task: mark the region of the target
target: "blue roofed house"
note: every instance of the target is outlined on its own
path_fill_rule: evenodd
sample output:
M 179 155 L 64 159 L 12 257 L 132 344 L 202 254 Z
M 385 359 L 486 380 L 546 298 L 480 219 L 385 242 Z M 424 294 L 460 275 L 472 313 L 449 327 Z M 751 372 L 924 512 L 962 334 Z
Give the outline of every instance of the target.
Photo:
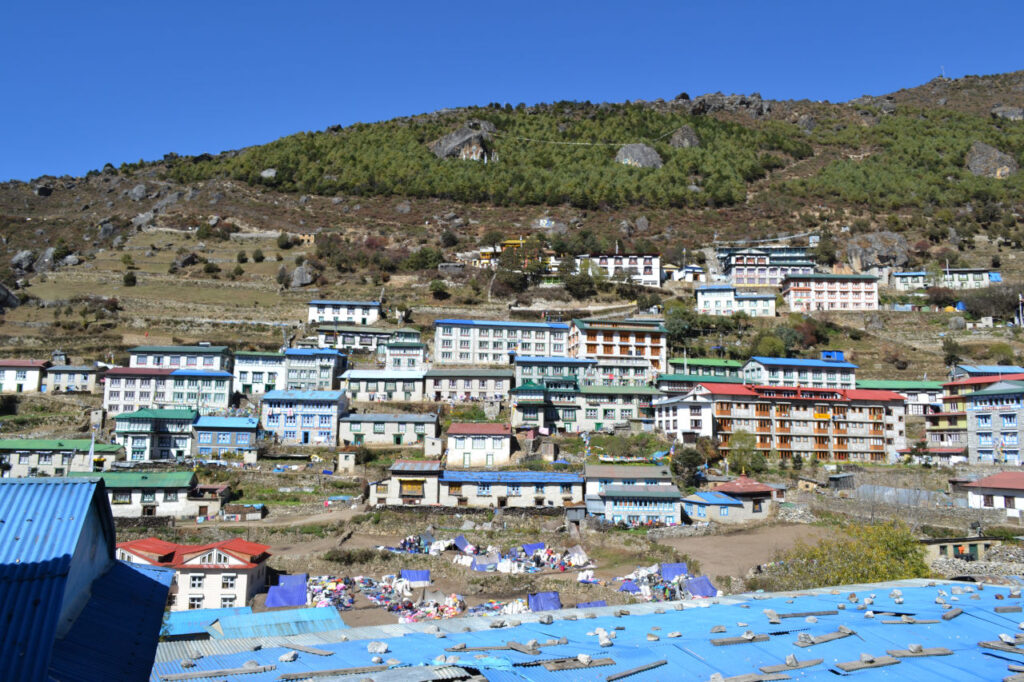
M 193 426 L 195 437 L 195 454 L 200 457 L 247 456 L 254 456 L 257 448 L 256 442 L 259 419 L 250 417 L 208 417 L 198 417 Z
M 950 373 L 950 377 L 951 381 L 980 377 L 996 377 L 1009 374 L 1020 374 L 1024 373 L 1024 367 L 1009 365 L 977 365 L 959 364 L 954 366 Z
M 712 491 L 704 491 L 691 494 L 683 499 L 683 509 L 687 517 L 694 523 L 700 523 L 712 521 L 719 523 L 739 523 L 750 519 L 744 513 L 743 502 L 724 493 Z
M 340 417 L 347 412 L 348 400 L 342 391 L 308 391 L 284 390 L 265 393 L 261 401 L 261 422 L 265 432 L 272 434 L 279 443 L 290 444 L 336 446 L 338 441 L 338 425 Z
M 538 471 L 469 471 L 446 469 L 440 479 L 439 503 L 443 506 L 457 507 L 494 508 L 559 507 L 583 503 L 583 477 L 574 473 Z
M 28 479 L 0 480 L 0 620 L 0 680 L 147 680 L 154 660 L 165 604 L 174 572 L 157 568 L 137 567 L 115 560 L 115 530 L 102 481 L 80 478 Z
M 752 356 L 743 367 L 742 372 L 744 383 L 760 385 L 818 388 L 856 389 L 856 373 L 857 365 L 845 361 L 844 352 L 835 350 L 821 351 L 821 359 L 804 359 Z

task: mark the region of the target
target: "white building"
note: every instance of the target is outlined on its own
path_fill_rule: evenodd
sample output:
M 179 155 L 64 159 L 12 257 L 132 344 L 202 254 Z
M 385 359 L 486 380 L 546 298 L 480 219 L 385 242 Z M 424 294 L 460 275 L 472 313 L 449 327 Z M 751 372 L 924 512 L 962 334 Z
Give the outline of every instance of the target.
M 693 444 L 699 438 L 712 438 L 714 423 L 712 401 L 701 395 L 690 393 L 685 395 L 653 399 L 653 407 L 656 430 L 663 433 L 671 439 L 680 443 Z
M 152 537 L 117 544 L 117 558 L 128 562 L 175 569 L 175 585 L 170 592 L 174 595 L 170 607 L 170 611 L 178 611 L 245 606 L 257 594 L 265 590 L 267 579 L 267 563 L 269 546 L 250 542 L 239 538 L 203 545 L 180 545 Z
M 93 365 L 74 366 L 70 365 L 49 366 L 46 371 L 44 392 L 78 392 L 95 393 L 97 386 L 97 380 L 98 368 Z
M 425 371 L 418 370 L 367 369 L 369 370 L 349 370 L 341 375 L 341 388 L 351 401 L 376 402 L 392 401 L 401 402 L 420 402 L 424 400 L 424 383 Z
M 192 428 L 198 417 L 196 410 L 184 409 L 143 409 L 132 412 L 115 415 L 115 442 L 124 447 L 127 461 L 138 462 L 182 458 L 192 455 L 193 433 Z
M 466 367 L 466 368 L 432 369 L 425 372 L 425 396 L 427 400 L 456 402 L 477 401 L 507 401 L 514 382 L 514 370 L 510 369 Z
M 530 471 L 459 471 L 450 469 L 445 470 L 440 479 L 439 504 L 448 507 L 492 508 L 520 508 L 563 507 L 570 504 L 579 504 L 583 502 L 583 478 L 577 474 L 564 472 Z
M 934 273 L 925 271 L 895 272 L 890 275 L 890 285 L 898 291 L 909 291 L 925 289 L 932 287 L 946 288 L 956 290 L 986 288 L 994 284 L 1002 283 L 1001 273 L 983 268 L 950 268 Z
M 435 365 L 454 364 L 474 365 L 510 364 L 510 351 L 523 355 L 552 356 L 568 356 L 568 341 L 569 325 L 562 323 L 541 323 L 491 320 L 441 319 L 435 321 L 435 330 L 433 360 Z
M 727 316 L 742 312 L 751 317 L 774 317 L 776 313 L 776 298 L 775 294 L 738 293 L 736 287 L 725 285 L 700 286 L 696 291 L 696 311 L 704 315 Z
M 821 352 L 821 359 L 778 358 L 762 356 L 752 356 L 743 367 L 742 374 L 744 382 L 749 384 L 794 387 L 854 389 L 856 385 L 856 375 L 857 365 L 844 361 L 844 352 L 831 350 Z
M 308 323 L 340 322 L 361 325 L 373 325 L 381 318 L 381 305 L 379 301 L 348 301 L 326 300 L 311 300 L 308 305 Z
M 39 392 L 42 387 L 46 369 L 49 363 L 42 361 L 15 359 L 0 360 L 0 392 L 7 393 Z
M 273 390 L 283 390 L 285 386 L 285 356 L 283 352 L 263 351 L 236 351 L 234 355 L 234 365 L 233 372 L 236 386 L 239 391 L 247 396 L 257 396 Z
M 439 478 L 443 470 L 443 463 L 438 460 L 399 460 L 394 462 L 390 468 L 388 477 L 370 484 L 367 499 L 368 506 L 386 505 L 391 506 L 437 506 L 439 502 Z
M 74 472 L 97 472 L 109 469 L 113 462 L 123 458 L 123 450 L 120 445 L 103 443 L 94 443 L 89 439 L 64 439 L 56 440 L 34 439 L 10 439 L 0 441 L 0 477 L 11 478 L 45 476 L 49 477 L 64 476 Z
M 227 346 L 214 346 L 207 343 L 201 343 L 193 346 L 139 346 L 129 349 L 130 367 L 204 370 L 209 371 L 231 371 L 231 353 Z
M 233 388 L 233 375 L 227 371 L 175 369 L 133 368 L 113 368 L 105 374 L 103 408 L 113 415 L 149 408 L 163 409 L 182 408 L 194 408 L 205 414 L 230 408 Z
M 317 329 L 317 346 L 321 348 L 334 348 L 347 353 L 376 353 L 380 345 L 388 342 L 392 335 L 392 330 L 377 327 L 348 325 L 332 323 L 319 325 Z
M 645 358 L 649 360 L 654 371 L 659 372 L 664 371 L 667 366 L 667 332 L 661 320 L 639 319 L 573 319 L 569 334 L 569 355 L 578 358 L 591 358 L 603 361 L 625 356 Z
M 507 424 L 496 423 L 452 423 L 448 429 L 447 468 L 486 468 L 503 467 L 510 465 L 512 447 L 511 427 Z
M 837 274 L 813 273 L 815 274 L 787 275 L 782 284 L 782 296 L 790 311 L 794 312 L 878 310 L 878 278 L 871 275 Z
M 662 270 L 660 254 L 595 254 L 593 255 L 580 255 L 575 257 L 576 270 L 581 273 L 601 276 L 607 279 L 619 277 L 630 280 L 644 286 L 660 288 Z
M 427 438 L 438 438 L 440 431 L 437 414 L 395 414 L 351 413 L 340 418 L 339 425 L 339 438 L 341 445 L 348 445 L 422 447 Z
M 122 518 L 165 517 L 180 518 L 212 517 L 219 513 L 222 505 L 230 499 L 230 487 L 226 485 L 198 485 L 193 471 L 164 471 L 160 472 L 133 472 L 71 473 L 70 476 L 98 477 L 103 478 L 113 517 Z
M 348 411 L 348 400 L 342 391 L 310 391 L 284 390 L 265 393 L 260 403 L 261 415 L 260 422 L 267 433 L 272 434 L 277 441 L 284 444 L 331 446 L 336 446 L 338 441 L 338 420 Z
M 968 490 L 968 507 L 974 509 L 1004 509 L 1008 518 L 1015 518 L 1019 520 L 1024 506 L 1024 472 L 1006 471 L 971 482 L 965 486 Z
M 668 466 L 587 464 L 584 468 L 585 488 L 585 493 L 588 497 L 602 494 L 607 486 L 674 486 L 671 471 Z

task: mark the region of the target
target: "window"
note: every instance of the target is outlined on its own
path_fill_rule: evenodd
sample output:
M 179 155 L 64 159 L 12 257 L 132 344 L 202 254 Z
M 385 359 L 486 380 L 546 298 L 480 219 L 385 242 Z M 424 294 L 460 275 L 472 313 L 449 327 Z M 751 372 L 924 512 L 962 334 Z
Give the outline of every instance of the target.
M 352 432 L 361 432 L 362 428 L 362 424 L 358 422 L 353 422 L 350 424 L 350 428 Z
M 203 605 L 204 597 L 200 595 L 201 596 L 189 596 L 188 607 L 190 610 L 195 609 L 202 609 Z
M 217 434 L 217 444 L 231 444 L 231 432 L 221 432 Z
M 473 437 L 473 449 L 482 449 L 486 448 L 486 442 L 488 440 L 484 437 Z
M 234 589 L 236 585 L 236 575 L 232 574 L 222 574 L 222 589 Z
M 481 483 L 477 485 L 477 492 L 478 496 L 486 497 L 491 495 L 491 485 L 488 483 Z
M 221 601 L 220 604 L 221 608 L 234 608 L 236 601 L 236 597 L 232 595 L 226 595 L 221 597 Z
M 178 490 L 164 490 L 164 502 L 174 502 L 178 501 Z
M 236 437 L 236 443 L 239 445 L 248 445 L 250 441 L 250 434 L 246 433 L 238 433 Z
M 130 492 L 125 492 L 116 491 L 112 493 L 111 504 L 131 504 L 131 497 Z
M 1009 496 L 1004 496 L 1004 508 L 1009 509 L 1015 509 L 1015 497 Z
M 983 507 L 994 507 L 994 495 L 983 495 Z
M 1009 427 L 1016 427 L 1017 423 L 1017 419 L 1015 414 L 1003 414 L 1002 417 L 1002 425 L 1004 428 Z
M 201 589 L 204 584 L 204 580 L 205 576 L 201 574 L 193 574 L 189 576 L 190 578 L 190 582 L 189 587 L 192 589 Z
M 385 433 L 385 424 L 381 422 L 376 424 L 376 421 L 373 425 L 373 433 L 377 434 L 381 434 Z
M 561 487 L 561 493 L 564 495 L 568 494 L 571 495 L 572 493 L 572 485 L 570 484 L 562 484 Z
M 724 516 L 729 516 L 729 508 L 725 506 L 721 506 L 720 508 L 719 506 L 719 516 L 725 517 Z

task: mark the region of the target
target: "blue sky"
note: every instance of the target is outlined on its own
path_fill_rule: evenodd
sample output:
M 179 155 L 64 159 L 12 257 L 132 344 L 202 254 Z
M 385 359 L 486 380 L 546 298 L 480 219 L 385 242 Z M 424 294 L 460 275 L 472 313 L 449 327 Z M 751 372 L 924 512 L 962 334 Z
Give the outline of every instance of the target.
M 44 174 L 81 174 L 105 164 L 159 158 L 170 151 L 186 154 L 221 151 L 266 142 L 291 133 L 470 104 L 671 98 L 680 92 L 759 92 L 766 98 L 844 100 L 918 85 L 944 72 L 951 77 L 1024 69 L 1019 33 L 1024 2 L 870 1 L 856 2 L 607 2 L 425 2 L 181 1 L 174 3 L 10 0 L 0 12 L 0 179 L 29 179 Z

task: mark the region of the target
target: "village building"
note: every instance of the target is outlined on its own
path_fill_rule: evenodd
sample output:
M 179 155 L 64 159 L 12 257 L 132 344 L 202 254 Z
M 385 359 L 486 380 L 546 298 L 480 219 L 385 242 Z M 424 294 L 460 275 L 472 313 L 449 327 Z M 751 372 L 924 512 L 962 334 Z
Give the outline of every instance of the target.
M 692 445 L 700 438 L 712 438 L 714 431 L 713 403 L 708 397 L 690 392 L 686 394 L 654 399 L 652 405 L 653 409 L 655 430 L 664 434 L 670 439 L 680 443 Z
M 199 414 L 192 409 L 142 409 L 133 412 L 118 414 L 115 418 L 115 442 L 124 448 L 127 461 L 138 462 L 183 458 L 192 454 L 192 428 Z
M 341 388 L 351 401 L 366 402 L 422 402 L 425 398 L 424 388 L 425 382 L 425 370 L 398 370 L 385 368 L 383 369 L 355 369 L 346 371 L 341 378 Z
M 561 507 L 584 502 L 583 479 L 580 475 L 571 473 L 536 471 L 468 471 L 446 469 L 440 479 L 439 501 L 442 506 L 478 508 L 518 508 Z
M 447 433 L 448 442 L 446 463 L 448 468 L 483 468 L 504 467 L 510 464 L 513 442 L 510 425 L 500 423 L 464 423 L 454 422 L 449 427 Z
M 254 456 L 257 450 L 257 440 L 259 420 L 251 417 L 218 417 L 207 416 L 198 418 L 193 426 L 195 438 L 195 454 L 202 458 L 211 457 L 219 459 L 225 456 Z
M 528 381 L 512 389 L 511 406 L 511 424 L 513 428 L 528 427 L 535 427 L 552 431 L 577 432 L 580 410 L 579 385 L 575 376 L 571 375 L 547 376 L 539 379 L 540 383 Z
M 89 439 L 0 439 L 0 477 L 9 478 L 44 476 L 56 477 L 65 476 L 72 472 L 99 472 L 109 469 L 113 462 L 123 458 L 123 449 L 120 445 L 95 442 Z
M 38 393 L 43 389 L 45 375 L 50 362 L 22 359 L 1 359 L 0 364 L 0 393 Z
M 685 374 L 704 376 L 705 380 L 718 381 L 729 378 L 741 379 L 743 363 L 739 361 L 720 358 L 696 358 L 682 357 L 669 359 L 668 363 L 673 371 Z
M 587 503 L 588 513 L 613 524 L 622 524 L 632 527 L 648 525 L 676 525 L 682 523 L 681 505 L 682 495 L 676 486 L 670 483 L 666 485 L 606 485 L 596 496 L 596 501 L 589 495 Z
M 739 293 L 735 286 L 723 285 L 707 285 L 698 287 L 696 291 L 696 311 L 702 315 L 725 316 L 731 316 L 737 313 L 743 313 L 750 317 L 776 317 L 776 295 L 772 293 Z
M 842 351 L 827 350 L 821 352 L 821 359 L 804 359 L 752 356 L 742 368 L 743 383 L 794 387 L 855 389 L 857 364 L 846 362 Z
M 348 400 L 342 391 L 304 391 L 284 390 L 265 393 L 260 404 L 260 420 L 265 432 L 281 444 L 304 445 L 336 446 L 338 442 L 338 423 L 341 416 L 348 412 Z
M 1003 380 L 966 395 L 966 405 L 967 449 L 970 464 L 998 464 L 1018 466 L 1024 462 L 1021 457 L 1021 448 L 1024 443 L 1024 381 L 1009 381 Z
M 582 431 L 596 431 L 609 430 L 616 426 L 625 426 L 633 419 L 648 419 L 653 421 L 654 415 L 651 403 L 655 397 L 660 396 L 660 392 L 652 386 L 583 386 L 579 390 L 577 430 Z
M 95 393 L 97 389 L 97 378 L 100 370 L 94 365 L 57 365 L 46 368 L 44 391 L 60 393 Z
M 977 376 L 961 378 L 943 384 L 944 393 L 941 399 L 941 406 L 937 411 L 925 413 L 926 444 L 928 449 L 956 449 L 964 453 L 968 446 L 967 396 L 976 391 L 988 388 L 1002 381 L 1024 381 L 1024 370 L 1020 373 L 1006 374 L 981 374 Z M 960 364 L 961 368 L 968 367 Z
M 588 369 L 596 367 L 597 363 L 596 359 L 544 356 L 531 356 L 515 354 L 514 359 L 514 385 L 519 386 L 528 382 L 538 383 L 547 378 L 559 379 L 573 378 L 581 382 Z
M 226 410 L 230 407 L 232 398 L 233 375 L 227 371 L 132 367 L 126 368 L 114 368 L 107 371 L 104 380 L 103 408 L 113 415 L 151 408 L 161 409 L 184 408 L 195 409 L 204 414 Z
M 705 375 L 672 373 L 668 374 L 660 374 L 655 381 L 655 387 L 661 392 L 668 395 L 688 393 L 699 384 L 706 381 L 713 381 L 719 383 L 728 383 L 743 384 L 743 379 L 736 377 L 725 377 L 711 378 Z
M 773 510 L 774 499 L 777 493 L 776 489 L 766 484 L 748 478 L 745 474 L 742 474 L 734 480 L 716 486 L 714 492 L 738 499 L 742 504 L 742 509 L 738 508 L 734 512 L 730 512 L 730 522 L 759 521 L 768 518 Z
M 623 279 L 644 286 L 660 288 L 662 279 L 662 270 L 660 254 L 587 254 L 575 256 L 575 264 L 578 272 L 611 280 Z
M 422 447 L 426 438 L 438 438 L 440 431 L 437 413 L 419 414 L 397 414 L 351 413 L 341 417 L 339 424 L 339 438 L 341 445 L 391 446 Z
M 103 480 L 113 516 L 120 518 L 165 517 L 180 518 L 210 517 L 218 514 L 222 505 L 230 500 L 230 487 L 226 485 L 198 485 L 195 473 L 191 471 L 147 472 L 115 472 L 107 471 L 100 473 L 70 473 L 74 477 L 98 477 Z
M 816 274 L 789 275 L 782 281 L 782 296 L 790 312 L 841 311 L 855 311 L 878 310 L 878 278 L 872 275 L 814 273 Z
M 893 272 L 889 279 L 890 286 L 899 291 L 909 291 L 922 290 L 934 287 L 956 290 L 988 288 L 994 284 L 1003 283 L 1001 273 L 985 268 L 947 268 L 934 273 L 923 271 Z
M 317 326 L 317 348 L 334 348 L 346 353 L 377 353 L 379 346 L 389 340 L 392 334 L 392 330 L 379 327 L 362 326 L 333 323 L 325 323 Z
M 439 479 L 444 469 L 441 460 L 405 460 L 399 459 L 394 462 L 389 470 L 389 477 L 369 485 L 367 502 L 369 506 L 435 506 L 439 504 Z
M 778 286 L 789 275 L 808 275 L 814 272 L 815 264 L 808 256 L 805 247 L 783 246 L 759 246 L 755 248 L 741 247 L 733 247 L 719 248 L 716 253 L 722 272 L 730 283 L 736 286 Z
M 957 381 L 963 379 L 986 378 L 1010 378 L 1005 375 L 1019 374 L 1024 373 L 1024 367 L 1013 365 L 981 365 L 955 364 L 950 373 L 950 381 Z
M 308 349 L 304 348 L 289 348 L 284 350 L 284 365 L 286 390 L 315 391 L 334 390 L 338 388 L 339 376 L 347 368 L 347 357 L 335 349 L 325 348 Z
M 381 319 L 381 303 L 377 301 L 349 301 L 327 300 L 311 300 L 308 305 L 308 323 L 347 323 L 360 326 L 373 325 Z
M 242 394 L 251 397 L 258 396 L 273 390 L 282 390 L 286 388 L 285 381 L 286 374 L 285 363 L 285 353 L 278 351 L 235 351 L 233 373 L 235 385 Z
M 742 501 L 717 491 L 698 491 L 682 499 L 683 510 L 691 523 L 700 523 L 711 522 L 727 524 L 735 524 L 749 521 L 752 514 L 748 513 Z
M 427 400 L 457 402 L 494 401 L 508 401 L 515 378 L 515 373 L 513 369 L 470 367 L 472 368 L 454 368 L 432 369 L 425 372 L 425 396 Z
M 231 371 L 232 354 L 227 346 L 213 346 L 206 342 L 190 346 L 137 346 L 129 349 L 129 368 L 155 368 L 186 369 L 212 371 Z
M 569 331 L 569 356 L 579 358 L 591 358 L 600 361 L 625 356 L 645 358 L 650 361 L 653 370 L 659 372 L 667 368 L 667 332 L 661 320 L 626 319 L 622 320 L 574 319 Z
M 1003 540 L 997 537 L 977 536 L 970 537 L 944 538 L 928 538 L 919 540 L 925 551 L 925 560 L 929 565 L 934 560 L 949 558 L 962 559 L 966 561 L 985 561 L 987 553 L 994 547 L 1003 546 Z
M 1024 472 L 1009 471 L 998 473 L 966 484 L 968 508 L 973 509 L 1004 509 L 1007 517 L 1019 520 L 1024 509 Z
M 584 466 L 585 494 L 589 500 L 593 496 L 599 495 L 609 486 L 673 486 L 672 474 L 668 466 L 587 464 Z
M 182 545 L 151 537 L 117 543 L 117 557 L 124 561 L 174 569 L 175 576 L 174 598 L 169 607 L 171 612 L 213 608 L 229 608 L 246 605 L 257 594 L 265 590 L 268 576 L 269 546 L 250 542 L 240 538 L 200 545 Z
M 389 341 L 379 348 L 383 353 L 382 361 L 385 367 L 392 369 L 424 369 L 427 365 L 427 348 L 424 343 L 417 341 Z
M 434 324 L 434 340 L 433 361 L 435 365 L 461 364 L 466 365 L 510 364 L 510 353 L 541 356 L 567 356 L 569 344 L 569 325 L 562 323 L 543 323 L 489 320 L 451 319 L 437 319 Z
M 643 386 L 650 385 L 657 375 L 650 358 L 635 356 L 600 357 L 594 365 L 589 365 L 584 369 L 580 386 Z
M 893 391 L 903 396 L 906 402 L 907 414 L 919 416 L 937 411 L 941 408 L 943 391 L 943 383 L 936 381 L 899 380 L 858 380 L 855 385 L 860 389 Z

